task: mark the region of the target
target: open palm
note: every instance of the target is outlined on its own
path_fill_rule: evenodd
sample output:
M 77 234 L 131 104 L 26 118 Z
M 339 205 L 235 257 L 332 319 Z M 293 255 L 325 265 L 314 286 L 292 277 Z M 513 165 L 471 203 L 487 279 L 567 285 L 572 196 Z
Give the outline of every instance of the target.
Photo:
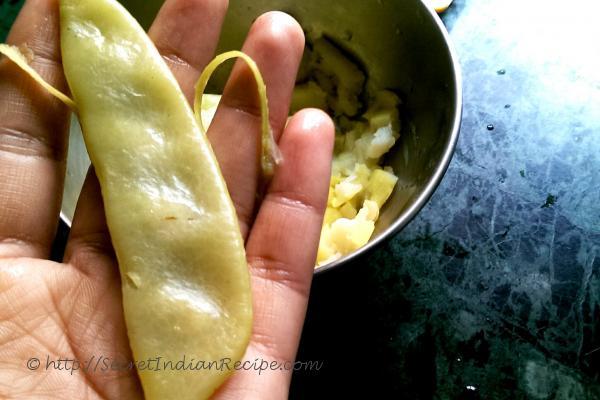
M 143 397 L 135 370 L 85 367 L 85 362 L 103 360 L 101 366 L 114 361 L 132 360 L 122 310 L 120 276 L 105 222 L 100 189 L 93 170 L 88 174 L 77 209 L 63 263 L 47 261 L 56 227 L 64 176 L 69 111 L 7 60 L 0 61 L 0 397 L 10 399 L 76 398 L 135 399 Z M 328 186 L 334 129 L 329 118 L 317 110 L 303 110 L 286 124 L 291 93 L 304 45 L 303 31 L 291 17 L 281 13 L 268 13 L 255 20 L 242 50 L 254 58 L 266 79 L 271 109 L 271 123 L 285 160 L 271 183 L 262 204 L 256 204 L 259 170 L 256 154 L 260 133 L 260 120 L 255 85 L 249 70 L 241 63 L 236 64 L 224 92 L 223 99 L 208 134 L 236 208 L 246 246 L 253 290 L 254 322 L 252 338 L 245 357 L 250 360 L 289 361 L 295 357 L 304 318 Z M 194 80 L 213 55 L 227 7 L 227 0 L 167 0 L 149 33 L 178 80 L 187 98 L 192 100 Z M 28 0 L 7 39 L 14 45 L 25 45 L 34 52 L 31 65 L 50 83 L 67 92 L 61 65 L 58 32 L 58 0 Z M 279 399 L 287 396 L 292 371 L 280 370 L 261 373 L 239 371 L 215 394 L 216 399 Z

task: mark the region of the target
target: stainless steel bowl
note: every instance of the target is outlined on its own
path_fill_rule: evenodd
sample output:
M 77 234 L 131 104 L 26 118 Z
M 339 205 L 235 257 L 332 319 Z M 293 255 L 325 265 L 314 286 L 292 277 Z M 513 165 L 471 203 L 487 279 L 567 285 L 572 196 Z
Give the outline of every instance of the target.
M 225 22 L 219 50 L 239 49 L 252 21 L 262 13 L 271 10 L 285 11 L 295 17 L 309 34 L 323 33 L 351 51 L 363 62 L 369 74 L 369 83 L 372 87 L 392 89 L 402 94 L 408 123 L 404 125 L 401 138 L 387 160 L 399 177 L 399 182 L 390 199 L 382 210 L 373 238 L 366 246 L 343 258 L 317 269 L 317 274 L 335 268 L 371 249 L 403 228 L 424 206 L 440 182 L 449 164 L 457 141 L 461 118 L 462 102 L 461 79 L 458 60 L 443 24 L 434 11 L 418 0 L 273 0 L 230 0 L 229 12 Z M 89 162 L 77 124 L 73 124 L 69 153 L 62 217 L 69 225 Z M 162 0 L 122 0 L 143 26 L 148 26 L 161 4 Z M 227 73 L 224 69 L 214 80 L 217 89 L 224 81 Z

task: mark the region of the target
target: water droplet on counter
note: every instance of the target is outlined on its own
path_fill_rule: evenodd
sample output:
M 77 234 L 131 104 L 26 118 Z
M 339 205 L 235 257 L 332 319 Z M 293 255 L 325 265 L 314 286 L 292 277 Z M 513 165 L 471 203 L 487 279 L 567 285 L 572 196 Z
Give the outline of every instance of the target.
M 487 130 L 490 131 L 494 130 L 494 125 L 492 124 L 488 124 L 487 126 Z
M 501 69 L 497 71 L 497 74 L 500 75 L 504 75 L 506 74 L 506 70 L 505 69 Z

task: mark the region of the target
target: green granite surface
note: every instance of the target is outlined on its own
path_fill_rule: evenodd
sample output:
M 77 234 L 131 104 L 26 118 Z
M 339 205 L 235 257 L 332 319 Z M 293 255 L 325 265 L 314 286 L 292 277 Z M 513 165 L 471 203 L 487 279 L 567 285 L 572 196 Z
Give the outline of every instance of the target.
M 9 29 L 12 23 L 24 1 L 25 0 L 0 0 L 0 42 L 3 42 L 6 38 Z
M 299 356 L 300 360 L 325 360 L 321 371 L 295 373 L 290 397 L 296 399 L 339 398 L 444 399 L 600 399 L 600 46 L 599 2 L 592 0 L 555 1 L 487 0 L 457 0 L 443 17 L 460 57 L 463 70 L 465 106 L 461 137 L 453 162 L 437 192 L 415 220 L 387 244 L 353 264 L 315 279 Z M 21 1 L 0 1 L 0 38 L 4 35 Z M 68 231 L 63 227 L 56 245 L 59 249 Z
M 592 0 L 558 1 L 486 0 L 456 0 L 443 17 L 462 64 L 464 85 L 464 113 L 461 135 L 453 162 L 433 198 L 411 224 L 379 250 L 341 271 L 315 280 L 299 358 L 327 360 L 326 368 L 317 374 L 296 374 L 291 398 L 498 399 L 600 399 L 600 45 L 599 2 Z

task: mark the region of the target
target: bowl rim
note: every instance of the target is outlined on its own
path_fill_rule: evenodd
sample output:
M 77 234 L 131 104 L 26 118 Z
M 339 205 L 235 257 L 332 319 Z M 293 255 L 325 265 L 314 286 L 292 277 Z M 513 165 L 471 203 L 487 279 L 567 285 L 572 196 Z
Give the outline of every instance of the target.
M 463 107 L 462 76 L 458 55 L 451 40 L 450 36 L 443 22 L 433 8 L 421 3 L 435 23 L 441 33 L 450 56 L 451 64 L 454 73 L 455 87 L 454 95 L 456 100 L 451 132 L 446 144 L 444 152 L 436 167 L 433 175 L 415 202 L 395 221 L 375 238 L 362 247 L 346 255 L 339 259 L 315 268 L 314 275 L 319 275 L 334 270 L 351 261 L 364 255 L 392 237 L 412 221 L 421 210 L 429 201 L 442 180 L 452 160 L 457 145 L 462 118 Z

